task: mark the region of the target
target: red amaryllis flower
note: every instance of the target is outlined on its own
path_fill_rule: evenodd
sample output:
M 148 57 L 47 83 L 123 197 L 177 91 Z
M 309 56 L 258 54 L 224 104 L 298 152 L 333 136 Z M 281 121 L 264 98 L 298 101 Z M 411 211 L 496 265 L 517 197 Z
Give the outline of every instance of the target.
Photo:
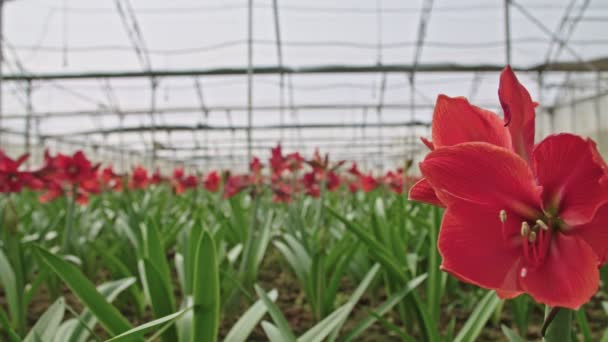
M 187 189 L 191 189 L 196 188 L 198 184 L 198 180 L 196 176 L 194 175 L 187 175 L 182 182 L 183 186 Z
M 338 175 L 333 171 L 329 171 L 327 174 L 326 187 L 327 190 L 332 191 L 339 189 L 340 185 L 340 179 Z
M 359 177 L 359 181 L 361 189 L 365 192 L 369 192 L 377 188 L 378 184 L 377 180 L 375 179 L 371 173 L 370 173 L 366 175 L 361 174 Z
M 0 151 L 0 193 L 17 193 L 21 191 L 24 186 L 28 186 L 32 188 L 40 188 L 43 183 L 39 180 L 30 172 L 19 171 L 20 166 L 26 161 L 29 156 L 27 153 L 16 160 L 14 160 L 5 155 L 1 149 Z
M 532 145 L 534 138 L 534 109 L 535 105 L 531 100 L 527 91 L 517 81 L 511 69 L 507 67 L 501 75 L 500 98 L 503 104 L 511 103 L 511 107 L 518 107 L 507 110 L 509 113 L 516 111 L 517 115 L 507 128 L 501 119 L 493 112 L 471 105 L 466 98 L 462 97 L 451 98 L 440 94 L 437 99 L 433 115 L 432 126 L 432 142 L 422 138 L 423 143 L 431 150 L 466 142 L 485 142 L 509 149 L 522 149 L 523 139 L 527 139 Z M 439 206 L 445 206 L 437 197 L 434 191 L 429 185 L 427 179 L 423 178 L 410 189 L 410 198 Z
M 403 173 L 398 171 L 399 172 L 388 171 L 384 177 L 382 178 L 382 182 L 392 191 L 397 194 L 399 194 L 403 193 L 404 187 L 404 178 Z
M 183 168 L 175 168 L 173 172 L 173 175 L 171 181 L 172 186 L 173 190 L 176 194 L 182 194 L 187 188 L 187 182 L 191 182 L 191 180 L 187 180 L 188 177 L 185 176 L 185 173 Z
M 269 163 L 273 176 L 280 176 L 282 172 L 286 169 L 287 165 L 286 164 L 286 159 L 282 153 L 282 148 L 279 143 L 276 147 L 271 149 L 271 156 L 269 159 Z
M 352 193 L 356 193 L 358 191 L 359 187 L 358 183 L 356 182 L 350 182 L 348 188 L 349 186 L 349 191 Z
M 153 184 L 158 184 L 162 182 L 163 181 L 163 177 L 159 169 L 157 168 L 150 179 L 150 183 Z
M 101 171 L 101 175 L 100 177 L 103 184 L 105 188 L 114 190 L 115 191 L 122 191 L 122 177 L 114 172 L 113 168 L 110 164 L 109 166 L 105 168 Z
M 224 192 L 223 196 L 225 199 L 230 198 L 236 195 L 250 185 L 250 177 L 247 175 L 239 175 L 233 176 L 231 175 L 227 177 L 226 182 L 224 186 Z
M 250 168 L 250 180 L 249 180 L 251 184 L 260 185 L 263 183 L 263 178 L 261 170 L 262 170 L 263 166 L 260 161 L 261 160 L 257 157 L 253 157 L 249 164 Z
M 78 151 L 72 156 L 70 156 L 59 154 L 53 159 L 53 164 L 56 170 L 55 177 L 60 180 L 65 181 L 76 185 L 84 181 L 95 179 L 97 169 L 99 165 L 92 165 L 90 161 L 86 157 L 82 151 Z
M 173 179 L 176 180 L 180 180 L 184 177 L 185 173 L 183 168 L 177 167 L 173 170 Z
M 571 134 L 562 134 L 550 136 L 534 147 L 534 105 L 525 89 L 518 81 L 508 67 L 502 74 L 499 94 L 509 129 L 500 130 L 494 125 L 478 125 L 477 142 L 463 141 L 462 135 L 438 148 L 437 140 L 445 139 L 447 135 L 433 138 L 434 149 L 419 166 L 429 187 L 440 202 L 447 207 L 439 236 L 438 246 L 443 259 L 442 269 L 451 273 L 462 280 L 482 287 L 496 290 L 501 297 L 510 298 L 524 292 L 529 294 L 537 301 L 548 305 L 575 309 L 590 299 L 600 284 L 598 267 L 606 261 L 608 254 L 608 186 L 605 163 L 600 157 L 593 142 Z M 469 117 L 483 118 L 486 123 L 494 122 L 486 111 L 475 110 Z M 452 125 L 454 130 L 464 130 Z
M 149 184 L 149 179 L 147 170 L 143 167 L 141 166 L 137 166 L 133 171 L 131 177 L 129 181 L 129 188 L 132 189 L 145 189 Z
M 277 183 L 279 184 L 274 184 L 272 185 L 273 197 L 273 202 L 276 203 L 287 203 L 291 202 L 291 195 L 292 191 L 291 187 L 284 183 Z
M 48 180 L 45 185 L 45 191 L 37 199 L 42 203 L 46 203 L 56 199 L 63 196 L 66 193 L 60 183 L 54 180 Z
M 285 159 L 285 163 L 291 172 L 294 172 L 302 168 L 302 166 L 305 160 L 304 159 L 298 152 L 294 152 L 287 155 L 286 155 Z
M 34 173 L 45 182 L 47 191 L 38 198 L 42 202 L 47 202 L 65 194 L 72 195 L 79 204 L 86 204 L 88 201 L 88 193 L 99 193 L 101 189 L 97 175 L 99 164 L 93 166 L 81 150 L 71 156 L 59 154 L 55 157 L 51 157 L 47 150 L 45 152 L 45 164 L 42 168 Z M 67 188 L 71 188 L 68 193 Z
M 318 184 L 318 176 L 317 178 L 318 173 L 314 171 L 312 171 L 304 174 L 301 180 L 302 185 L 304 186 L 305 192 L 308 195 L 315 198 L 320 196 L 320 188 Z
M 208 173 L 206 177 L 205 176 L 204 185 L 205 189 L 210 192 L 216 192 L 219 190 L 221 179 L 217 171 L 213 171 L 209 173 Z
M 358 176 L 362 175 L 361 174 L 360 169 L 359 171 L 358 166 L 356 162 L 353 162 L 351 166 L 348 171 L 351 175 Z

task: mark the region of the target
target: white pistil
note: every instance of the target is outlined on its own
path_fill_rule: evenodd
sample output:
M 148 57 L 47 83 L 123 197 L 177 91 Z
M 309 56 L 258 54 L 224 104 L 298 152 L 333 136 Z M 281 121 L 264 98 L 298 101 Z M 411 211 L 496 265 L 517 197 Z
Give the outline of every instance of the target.
M 525 278 L 527 274 L 527 270 L 524 266 L 520 271 L 520 276 L 523 278 Z

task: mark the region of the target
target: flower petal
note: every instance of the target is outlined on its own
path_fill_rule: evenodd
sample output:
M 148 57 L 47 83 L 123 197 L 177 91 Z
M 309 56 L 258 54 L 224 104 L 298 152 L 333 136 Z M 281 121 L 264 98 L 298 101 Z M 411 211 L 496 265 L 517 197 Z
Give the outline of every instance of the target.
M 426 179 L 422 178 L 412 186 L 409 192 L 409 199 L 434 205 L 440 207 L 446 207 L 437 196 L 435 192 Z
M 423 137 L 420 138 L 424 145 L 431 150 L 431 151 L 435 149 L 433 142 L 432 142 L 427 139 Z
M 518 292 L 522 290 L 517 285 L 517 272 L 520 267 L 521 252 L 519 239 L 503 239 L 503 226 L 499 217 L 499 209 L 460 201 L 450 205 L 445 213 L 439 236 L 438 247 L 443 260 L 441 268 L 453 274 L 461 280 L 486 288 L 498 290 L 504 293 Z M 505 225 L 511 226 L 506 230 L 518 230 L 520 222 L 515 216 L 507 219 Z
M 530 95 L 524 86 L 520 84 L 511 68 L 508 65 L 501 73 L 498 93 L 500 102 L 504 112 L 504 118 L 505 124 L 508 128 L 511 136 L 513 149 L 523 158 L 527 161 L 530 159 L 534 144 L 535 128 L 535 108 L 536 104 L 532 101 Z
M 440 148 L 430 152 L 420 166 L 421 171 L 442 201 L 448 205 L 446 198 L 453 198 L 506 210 L 508 212 L 514 212 L 523 217 L 533 217 L 540 213 L 540 191 L 526 162 L 512 151 L 486 143 L 472 142 L 449 147 Z
M 599 183 L 605 175 L 602 165 L 598 164 L 595 153 L 592 149 L 594 145 L 579 136 L 571 134 L 559 134 L 550 136 L 537 145 L 534 150 L 532 164 L 539 183 L 543 188 L 543 202 L 547 211 L 556 214 L 569 225 L 579 225 L 591 221 L 597 210 L 602 204 L 608 202 L 608 187 Z
M 608 260 L 608 204 L 604 204 L 596 213 L 592 221 L 583 225 L 573 227 L 565 232 L 565 234 L 581 238 L 593 249 L 602 264 L 606 263 Z
M 477 141 L 484 142 L 507 148 L 511 148 L 511 139 L 508 131 L 503 125 L 499 117 L 493 112 L 471 105 L 466 98 L 462 97 L 451 98 L 444 95 L 439 95 L 437 99 L 433 116 L 432 127 L 432 136 L 434 148 L 445 146 L 449 146 L 461 143 Z
M 562 234 L 555 234 L 544 263 L 536 269 L 531 269 L 521 272 L 520 284 L 536 301 L 551 306 L 558 306 L 573 309 L 577 309 L 589 300 L 598 289 L 599 285 L 598 259 L 591 247 L 584 241 L 576 237 Z

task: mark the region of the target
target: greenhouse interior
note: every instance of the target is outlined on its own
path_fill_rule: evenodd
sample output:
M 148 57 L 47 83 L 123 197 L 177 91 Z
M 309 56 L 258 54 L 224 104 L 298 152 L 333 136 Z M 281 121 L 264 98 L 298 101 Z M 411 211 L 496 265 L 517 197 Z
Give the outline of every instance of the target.
M 608 154 L 608 2 L 597 0 L 410 0 L 284 0 L 135 0 L 91 1 L 57 0 L 0 0 L 0 341 L 126 341 L 199 342 L 216 341 L 510 341 L 608 341 Z

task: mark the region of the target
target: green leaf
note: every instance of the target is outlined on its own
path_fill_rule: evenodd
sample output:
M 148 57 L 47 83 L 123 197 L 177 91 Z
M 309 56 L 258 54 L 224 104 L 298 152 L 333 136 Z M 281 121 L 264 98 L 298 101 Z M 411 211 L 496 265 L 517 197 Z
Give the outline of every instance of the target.
M 245 342 L 253 330 L 266 313 L 267 309 L 262 300 L 260 299 L 253 304 L 239 319 L 233 326 L 224 339 L 224 342 Z M 277 290 L 273 290 L 268 293 L 268 297 L 274 302 L 278 296 Z
M 165 282 L 159 272 L 149 259 L 144 259 L 139 261 L 143 263 L 144 275 L 146 279 L 147 290 L 150 296 L 150 300 L 153 312 L 156 318 L 164 317 L 174 312 L 173 303 L 173 293 L 165 286 Z M 177 332 L 175 327 L 169 327 L 163 335 L 163 340 L 170 341 L 177 341 Z
M 357 288 L 355 290 L 345 305 L 345 309 L 335 319 L 337 322 L 331 340 L 335 340 L 341 328 L 345 322 L 348 316 L 362 296 L 373 280 L 380 269 L 380 266 L 377 262 L 368 272 Z
M 337 329 L 342 323 L 342 318 L 348 315 L 349 308 L 347 303 L 337 309 L 298 338 L 296 342 L 321 342 L 330 334 Z
M 582 308 L 576 311 L 576 319 L 585 342 L 590 342 L 593 340 L 591 335 L 591 331 L 589 325 L 585 312 L 583 308 Z
M 497 296 L 494 291 L 489 291 L 482 299 L 471 314 L 455 338 L 453 342 L 473 341 L 477 338 L 500 302 L 500 300 Z
M 63 342 L 67 341 L 72 342 L 85 342 L 90 334 L 90 330 L 92 330 L 98 321 L 91 311 L 87 308 L 85 308 L 78 319 L 72 319 L 62 324 L 62 327 L 68 323 L 70 323 L 71 329 L 61 329 L 65 334 L 65 338 L 58 339 L 56 336 L 55 340 L 57 342 Z M 98 286 L 97 289 L 101 295 L 105 297 L 108 302 L 113 302 L 119 294 L 134 284 L 136 280 L 133 276 L 128 278 L 107 282 Z
M 98 319 L 110 334 L 117 335 L 131 329 L 131 325 L 126 318 L 99 293 L 91 282 L 73 265 L 54 255 L 41 247 L 35 246 L 35 251 L 42 259 L 67 285 L 83 303 Z
M 159 276 L 158 280 L 162 281 L 164 286 L 172 293 L 172 287 L 170 271 L 166 256 L 155 224 L 142 225 L 141 229 L 143 233 L 145 244 L 145 255 L 154 266 Z M 173 302 L 173 295 L 168 298 Z
M 24 342 L 34 342 L 37 338 L 43 341 L 51 341 L 54 337 L 59 326 L 63 318 L 65 311 L 65 301 L 61 296 L 41 315 L 37 321 L 23 341 Z
M 268 311 L 281 335 L 281 340 L 287 342 L 295 342 L 296 338 L 291 329 L 288 322 L 278 307 L 274 303 L 267 294 L 261 287 L 256 284 L 254 287 L 257 294 L 261 298 L 265 305 Z
M 199 241 L 194 260 L 193 298 L 194 306 L 192 342 L 213 342 L 217 340 L 220 310 L 219 274 L 216 256 L 216 249 L 212 238 L 207 232 L 203 232 Z
M 404 297 L 420 285 L 427 278 L 427 274 L 423 274 L 413 279 L 402 289 L 394 294 L 390 297 L 376 309 L 374 313 L 380 317 L 390 311 L 393 307 L 402 301 Z M 376 316 L 370 315 L 356 325 L 342 341 L 346 342 L 351 341 L 358 336 L 369 327 L 377 320 Z
M 18 319 L 21 315 L 23 308 L 20 301 L 21 297 L 19 292 L 24 289 L 17 289 L 17 282 L 15 274 L 13 270 L 7 257 L 0 248 L 0 282 L 4 288 L 5 292 L 6 299 L 8 303 L 8 309 L 13 320 Z
M 6 314 L 6 313 L 2 307 L 1 305 L 0 308 L 0 323 L 4 329 L 6 331 L 11 342 L 20 342 L 22 341 L 18 334 L 17 333 L 13 328 L 10 323 Z
M 172 324 L 191 308 L 187 308 L 171 314 L 154 320 L 146 323 L 134 328 L 127 331 L 106 341 L 107 342 L 127 342 L 135 340 L 141 338 L 145 334 L 155 329 L 160 326 Z
M 608 327 L 604 332 L 604 334 L 603 334 L 601 339 L 600 342 L 608 342 Z
M 274 325 L 264 320 L 261 324 L 263 329 L 267 336 L 270 342 L 285 342 L 284 337 L 280 330 Z
M 505 325 L 504 324 L 500 326 L 503 333 L 507 338 L 509 342 L 524 342 L 526 341 L 522 338 L 514 331 Z

